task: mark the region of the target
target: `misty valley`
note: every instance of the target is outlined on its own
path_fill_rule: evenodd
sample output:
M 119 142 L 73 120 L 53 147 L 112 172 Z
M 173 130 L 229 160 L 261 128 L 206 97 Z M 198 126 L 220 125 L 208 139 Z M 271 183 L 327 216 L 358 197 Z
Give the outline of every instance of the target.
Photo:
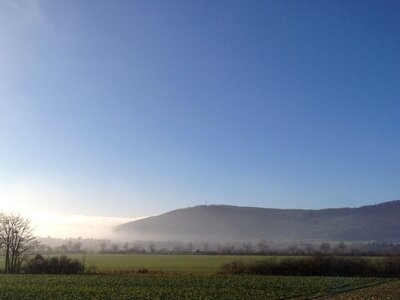
M 400 294 L 400 0 L 14 0 L 0 0 L 0 300 L 399 300 Z
M 142 219 L 115 227 L 111 239 L 35 237 L 30 220 L 15 214 L 1 214 L 0 238 L 5 259 L 0 261 L 6 276 L 0 282 L 4 294 L 17 296 L 6 286 L 11 274 L 26 274 L 17 280 L 23 285 L 14 293 L 22 293 L 27 300 L 39 288 L 30 284 L 44 284 L 49 280 L 66 280 L 76 285 L 74 289 L 78 294 L 69 291 L 67 297 L 63 296 L 57 283 L 47 295 L 53 297 L 97 298 L 103 293 L 112 298 L 124 297 L 124 293 L 138 293 L 142 299 L 196 299 L 201 294 L 222 299 L 240 299 L 245 295 L 254 293 L 254 285 L 260 285 L 251 299 L 274 299 L 289 298 L 301 292 L 302 298 L 351 294 L 355 290 L 365 290 L 372 294 L 383 285 L 389 283 L 388 295 L 394 295 L 397 282 L 392 280 L 400 277 L 400 242 L 396 228 L 400 228 L 400 201 L 392 201 L 366 207 L 316 210 L 287 210 L 211 205 L 176 210 L 157 216 Z M 96 289 L 91 292 L 84 292 L 85 289 L 100 284 L 104 289 L 108 284 L 125 285 L 118 292 Z M 240 288 L 235 285 L 229 287 L 229 295 L 220 291 L 236 280 L 244 281 Z M 78 285 L 69 274 L 79 274 L 84 282 Z M 176 289 L 182 282 L 196 282 L 182 289 Z M 276 286 L 272 291 L 267 285 L 272 280 Z M 35 274 L 48 274 L 40 279 L 34 279 Z M 135 285 L 141 281 L 145 286 L 138 289 Z M 165 290 L 157 288 L 159 284 L 167 286 Z M 386 231 L 387 224 L 391 225 L 391 231 Z M 86 277 L 95 275 L 108 277 Z M 293 293 L 288 292 L 287 283 Z M 153 283 L 157 292 L 152 291 Z M 318 240 L 318 236 L 328 238 Z M 352 236 L 353 240 L 344 238 Z M 213 290 L 219 286 L 218 292 Z M 46 276 L 61 276 L 56 278 Z

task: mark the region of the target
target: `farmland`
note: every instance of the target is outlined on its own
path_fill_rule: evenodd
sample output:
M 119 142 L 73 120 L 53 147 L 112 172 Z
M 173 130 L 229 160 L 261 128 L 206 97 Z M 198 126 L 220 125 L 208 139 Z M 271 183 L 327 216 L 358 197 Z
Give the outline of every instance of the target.
M 215 273 L 221 265 L 238 259 L 247 262 L 264 259 L 267 257 L 265 256 L 236 256 L 228 255 L 224 256 L 218 255 L 142 255 L 116 254 L 88 254 L 86 256 L 85 263 L 87 267 L 94 266 L 100 271 L 121 271 L 142 269 L 146 269 L 154 271 L 181 273 Z M 81 260 L 85 257 L 81 254 L 70 254 L 69 257 Z
M 68 257 L 80 260 L 85 259 L 85 263 L 86 267 L 96 267 L 97 271 L 110 273 L 109 272 L 129 271 L 141 269 L 147 269 L 151 271 L 157 271 L 173 273 L 192 273 L 196 274 L 215 273 L 219 271 L 221 265 L 239 260 L 245 263 L 249 263 L 264 260 L 272 260 L 277 261 L 289 259 L 297 260 L 300 259 L 311 259 L 313 256 L 272 256 L 250 255 L 166 255 L 130 254 L 100 254 L 69 254 Z M 363 259 L 377 261 L 384 260 L 386 257 L 363 257 Z
M 290 298 L 303 299 L 328 295 L 343 291 L 384 283 L 383 279 L 314 277 L 248 276 L 197 275 L 137 274 L 133 275 L 0 275 L 0 299 L 132 299 L 286 299 Z
M 237 260 L 251 262 L 268 258 L 279 260 L 289 258 L 284 256 L 277 257 L 269 256 L 232 256 L 170 255 L 136 255 L 114 254 L 70 254 L 69 257 L 81 260 L 85 259 L 86 270 L 96 274 L 71 275 L 0 275 L 0 299 L 144 299 L 312 299 L 316 298 L 339 299 L 383 299 L 397 299 L 400 282 L 396 279 L 344 277 L 290 276 L 273 276 L 218 274 L 217 272 L 221 264 Z M 90 268 L 95 265 L 96 269 Z
M 331 300 L 362 300 L 385 299 L 400 299 L 400 281 L 392 281 L 382 284 L 355 290 L 355 291 L 346 292 L 329 298 Z

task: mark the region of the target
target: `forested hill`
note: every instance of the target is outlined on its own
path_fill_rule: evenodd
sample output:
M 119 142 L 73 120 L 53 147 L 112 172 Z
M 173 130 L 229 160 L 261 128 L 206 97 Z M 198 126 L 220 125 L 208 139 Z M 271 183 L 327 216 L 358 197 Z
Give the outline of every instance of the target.
M 286 240 L 318 240 L 345 241 L 400 240 L 400 200 L 356 208 L 342 208 L 313 210 L 291 209 L 276 209 L 249 207 L 243 207 L 219 205 L 199 206 L 175 210 L 164 214 L 127 223 L 116 227 L 117 232 L 130 236 L 134 239 L 166 240 L 240 241 L 253 239 Z

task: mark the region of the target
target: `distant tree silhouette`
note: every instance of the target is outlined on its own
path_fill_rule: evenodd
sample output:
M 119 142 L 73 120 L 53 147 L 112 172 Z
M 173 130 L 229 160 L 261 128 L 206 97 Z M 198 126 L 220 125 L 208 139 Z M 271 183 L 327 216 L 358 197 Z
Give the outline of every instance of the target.
M 250 241 L 246 242 L 245 241 L 242 245 L 242 247 L 246 254 L 249 254 L 252 250 L 253 249 L 252 242 Z
M 337 244 L 337 250 L 338 254 L 343 254 L 347 246 L 344 242 L 341 242 L 341 244 L 340 242 L 338 246 Z
M 101 252 L 105 252 L 105 251 L 107 247 L 107 243 L 104 241 L 102 242 L 101 242 L 100 246 L 100 250 Z
M 194 251 L 194 247 L 192 243 L 190 243 L 192 242 L 188 243 L 186 249 L 188 253 L 192 253 Z
M 223 244 L 218 244 L 217 248 L 219 253 L 224 254 L 230 254 L 232 253 L 234 249 L 234 245 L 230 243 L 227 243 Z
M 81 250 L 82 243 L 80 241 L 76 241 L 78 242 L 73 243 L 72 248 L 73 251 L 78 252 Z
M 330 252 L 331 248 L 330 244 L 327 242 L 325 242 L 321 244 L 319 250 L 320 248 L 320 251 L 324 254 L 328 254 Z
M 258 246 L 258 251 L 262 254 L 266 254 L 268 251 L 268 245 L 265 239 L 263 239 L 259 241 Z
M 61 245 L 60 249 L 63 253 L 67 253 L 68 251 L 68 246 L 64 244 L 62 245 Z
M 116 253 L 119 251 L 119 245 L 117 244 L 112 244 L 112 246 L 111 247 L 113 252 Z
M 157 251 L 156 247 L 154 243 L 150 243 L 148 247 L 148 251 L 151 253 L 155 253 Z

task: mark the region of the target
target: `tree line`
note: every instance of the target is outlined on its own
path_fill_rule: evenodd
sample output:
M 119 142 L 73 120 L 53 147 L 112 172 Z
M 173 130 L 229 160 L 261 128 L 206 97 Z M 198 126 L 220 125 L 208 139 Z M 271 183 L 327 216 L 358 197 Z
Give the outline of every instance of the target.
M 37 253 L 51 255 L 56 254 L 89 253 L 126 254 L 186 254 L 209 255 L 272 255 L 295 256 L 312 256 L 318 254 L 342 256 L 393 256 L 400 255 L 400 243 L 396 241 L 349 242 L 331 241 L 333 242 L 280 242 L 268 241 L 265 239 L 241 242 L 205 242 L 195 241 L 191 242 L 169 241 L 145 241 L 119 242 L 108 240 L 104 240 L 84 239 L 80 238 L 74 239 L 70 238 L 65 240 L 57 239 L 58 245 L 49 246 L 42 242 L 37 248 Z M 51 242 L 51 238 L 46 238 L 45 241 Z
M 313 257 L 270 259 L 246 263 L 239 260 L 224 264 L 220 268 L 220 273 L 235 274 L 275 275 L 284 276 L 339 276 L 362 277 L 400 277 L 400 257 L 387 257 L 379 259 L 356 257 L 346 257 L 323 255 L 317 255 Z

